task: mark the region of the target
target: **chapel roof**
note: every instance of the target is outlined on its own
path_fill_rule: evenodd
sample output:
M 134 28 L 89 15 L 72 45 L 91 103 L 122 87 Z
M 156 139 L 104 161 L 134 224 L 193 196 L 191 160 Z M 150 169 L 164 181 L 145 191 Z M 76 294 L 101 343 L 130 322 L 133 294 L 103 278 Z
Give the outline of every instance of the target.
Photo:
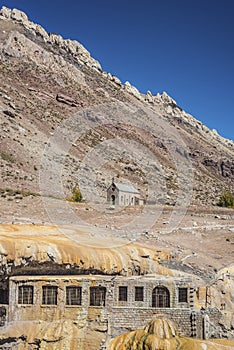
M 114 183 L 116 187 L 119 191 L 131 193 L 140 194 L 140 192 L 133 186 L 128 184 L 118 183 Z

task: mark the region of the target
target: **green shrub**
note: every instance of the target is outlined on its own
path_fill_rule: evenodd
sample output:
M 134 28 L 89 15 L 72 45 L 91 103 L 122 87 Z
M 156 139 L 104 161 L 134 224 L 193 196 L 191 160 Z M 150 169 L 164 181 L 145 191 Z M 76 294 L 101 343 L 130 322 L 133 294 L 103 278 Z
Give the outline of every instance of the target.
M 40 194 L 38 193 L 33 192 L 29 191 L 26 191 L 22 189 L 18 189 L 4 188 L 0 188 L 0 194 L 6 193 L 9 196 L 22 195 L 24 197 L 31 196 L 29 195 L 34 196 L 40 196 Z
M 232 192 L 226 191 L 221 195 L 221 196 L 219 200 L 218 205 L 222 207 L 234 208 L 234 194 L 230 193 Z
M 0 156 L 1 158 L 9 163 L 11 163 L 15 162 L 15 157 L 14 159 L 13 155 L 3 151 L 0 151 Z
M 72 195 L 69 199 L 70 201 L 75 202 L 82 202 L 83 198 L 80 190 L 78 186 L 74 186 L 73 190 L 72 191 Z

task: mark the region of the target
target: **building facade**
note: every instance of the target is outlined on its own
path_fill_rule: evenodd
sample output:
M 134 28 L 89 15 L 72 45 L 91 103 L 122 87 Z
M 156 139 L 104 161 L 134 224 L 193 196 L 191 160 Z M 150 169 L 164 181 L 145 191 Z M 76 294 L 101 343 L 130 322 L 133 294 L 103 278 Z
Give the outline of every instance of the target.
M 12 322 L 29 321 L 40 321 L 52 322 L 62 320 L 69 320 L 92 328 L 95 324 L 95 329 L 105 333 L 110 338 L 115 337 L 128 331 L 142 328 L 155 317 L 168 319 L 172 320 L 177 328 L 179 335 L 198 338 L 209 338 L 213 330 L 206 325 L 211 324 L 215 327 L 219 324 L 221 313 L 217 310 L 201 311 L 194 308 L 195 291 L 192 281 L 188 278 L 180 278 L 151 275 L 126 277 L 122 276 L 98 275 L 85 275 L 31 276 L 13 276 L 9 278 L 7 303 L 0 305 L 0 327 Z
M 144 201 L 141 197 L 141 195 L 139 191 L 134 187 L 132 185 L 120 183 L 115 183 L 113 178 L 112 183 L 108 188 L 107 191 L 107 203 L 113 206 L 126 206 L 143 205 Z

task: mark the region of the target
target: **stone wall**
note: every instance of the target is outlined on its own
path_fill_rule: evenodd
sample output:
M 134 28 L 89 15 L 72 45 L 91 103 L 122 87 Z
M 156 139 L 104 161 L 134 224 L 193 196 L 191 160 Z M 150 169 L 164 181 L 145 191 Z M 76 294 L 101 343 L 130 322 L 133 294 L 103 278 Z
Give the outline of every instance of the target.
M 112 313 L 110 317 L 111 329 L 111 336 L 115 337 L 121 334 L 130 330 L 141 329 L 154 318 L 164 318 L 172 320 L 175 324 L 179 335 L 186 336 L 191 336 L 191 309 L 182 309 L 168 308 L 160 309 L 146 308 L 112 307 Z
M 141 329 L 154 318 L 162 318 L 172 320 L 176 327 L 178 335 L 202 339 L 221 338 L 225 335 L 220 324 L 221 314 L 218 309 L 211 308 L 199 311 L 194 311 L 190 309 L 166 308 L 162 309 L 146 308 L 116 307 L 113 307 L 109 318 L 109 332 L 112 338 L 131 330 Z
M 114 276 L 90 275 L 88 276 L 26 276 L 12 277 L 10 280 L 10 301 L 8 315 L 8 321 L 31 321 L 40 320 L 49 322 L 71 320 L 76 323 L 79 327 L 86 329 L 92 329 L 103 332 L 111 338 L 132 330 L 144 328 L 144 326 L 154 318 L 162 318 L 169 319 L 174 322 L 180 336 L 185 336 L 197 338 L 208 338 L 219 334 L 222 331 L 219 324 L 221 316 L 219 310 L 209 309 L 198 311 L 194 311 L 194 291 L 190 279 L 154 276 L 133 276 L 129 278 L 120 276 Z M 164 286 L 169 291 L 170 307 L 152 307 L 152 292 L 155 287 Z M 75 286 L 82 288 L 81 300 L 80 305 L 66 305 L 66 287 Z M 56 286 L 58 291 L 57 296 L 57 303 L 53 305 L 42 304 L 42 292 L 43 286 Z M 19 286 L 33 286 L 33 303 L 28 305 L 18 303 Z M 105 303 L 93 306 L 90 299 L 92 287 L 105 288 Z M 187 302 L 179 302 L 178 295 L 179 288 L 187 288 Z M 135 301 L 135 287 L 143 287 L 143 301 Z M 127 287 L 126 300 L 119 301 L 119 287 Z

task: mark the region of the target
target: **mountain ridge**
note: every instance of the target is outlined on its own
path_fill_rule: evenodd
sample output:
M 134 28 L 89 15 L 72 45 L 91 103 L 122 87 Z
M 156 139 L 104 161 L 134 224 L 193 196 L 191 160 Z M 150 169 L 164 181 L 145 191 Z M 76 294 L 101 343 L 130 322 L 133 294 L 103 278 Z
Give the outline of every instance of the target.
M 120 85 L 140 100 L 148 102 L 149 104 L 160 101 L 160 98 L 164 102 L 169 104 L 168 111 L 169 115 L 172 111 L 170 107 L 177 107 L 181 112 L 183 109 L 177 105 L 176 101 L 165 92 L 154 95 L 148 90 L 146 94 L 140 93 L 137 87 L 133 86 L 127 81 L 123 84 L 119 78 L 112 74 L 104 71 L 102 69 L 100 62 L 93 58 L 85 47 L 76 40 L 64 39 L 61 35 L 53 33 L 47 33 L 45 29 L 41 26 L 30 21 L 25 13 L 19 10 L 15 9 L 12 10 L 4 6 L 0 11 L 0 18 L 10 20 L 12 20 L 17 23 L 20 23 L 35 36 L 40 35 L 45 42 L 61 48 L 66 51 L 79 63 L 85 64 L 89 67 L 99 72 L 112 81 L 118 85 Z M 198 120 L 188 113 L 185 112 L 186 115 L 196 120 L 201 127 L 206 129 L 206 132 L 211 131 L 217 136 L 219 136 L 225 140 L 229 140 L 228 139 L 219 135 L 215 129 L 211 130 Z M 176 114 L 175 110 L 173 114 Z
M 3 7 L 0 13 L 0 19 L 2 28 L 0 49 L 1 55 L 1 68 L 4 75 L 8 74 L 1 88 L 1 110 L 4 116 L 3 126 L 14 128 L 29 130 L 24 135 L 34 132 L 34 136 L 30 138 L 20 135 L 15 136 L 15 130 L 5 131 L 12 140 L 10 145 L 3 137 L 2 164 L 15 168 L 15 162 L 8 162 L 3 158 L 14 159 L 26 159 L 33 169 L 30 174 L 23 168 L 18 185 L 25 190 L 39 193 L 37 172 L 43 152 L 41 139 L 45 145 L 63 119 L 71 113 L 100 104 L 119 101 L 144 106 L 158 115 L 163 120 L 178 130 L 181 136 L 189 147 L 189 156 L 195 171 L 195 181 L 194 186 L 197 192 L 194 196 L 194 203 L 215 204 L 219 195 L 226 189 L 233 190 L 234 168 L 234 143 L 224 138 L 208 128 L 178 106 L 174 100 L 164 92 L 154 96 L 149 90 L 146 94 L 142 94 L 128 82 L 124 84 L 114 75 L 102 71 L 100 63 L 91 57 L 90 53 L 78 42 L 71 40 L 65 40 L 57 34 L 48 34 L 41 26 L 29 21 L 25 13 L 15 9 L 11 10 Z M 107 173 L 104 180 L 97 180 L 103 199 L 105 195 L 104 191 L 113 175 L 117 175 L 128 181 L 134 181 L 139 188 L 142 180 L 134 178 L 132 171 L 126 171 L 126 164 L 120 168 L 113 166 Z M 174 177 L 175 173 L 168 163 L 169 158 L 163 140 L 157 140 L 156 144 L 151 147 L 158 155 L 166 166 L 166 178 Z M 86 147 L 82 154 L 89 151 L 91 145 L 100 142 L 101 136 L 108 139 L 116 135 L 116 129 L 112 126 L 101 135 L 100 131 L 88 136 L 85 141 Z M 68 166 L 67 182 L 71 184 L 78 183 L 74 175 L 75 167 L 71 164 L 72 169 Z M 11 175 L 3 173 L 2 189 L 8 187 L 12 188 Z M 137 141 L 149 147 L 149 142 L 145 140 L 145 135 L 142 130 L 137 137 Z M 175 193 L 167 193 L 169 205 L 175 203 Z M 131 129 L 128 125 L 124 131 L 117 132 L 128 135 L 131 139 Z M 13 145 L 17 142 L 23 149 L 18 153 Z M 173 187 L 173 182 L 166 179 L 169 190 Z M 73 148 L 79 148 L 78 153 L 84 148 L 84 143 Z M 72 189 L 67 183 L 67 193 Z M 21 118 L 21 126 L 15 121 Z M 20 170 L 16 168 L 12 177 L 18 176 L 14 173 Z M 76 159 L 80 157 L 76 154 L 72 161 Z M 36 164 L 31 164 L 33 156 Z M 18 107 L 14 104 L 18 99 Z M 26 176 L 31 180 L 24 180 Z M 15 83 L 17 91 L 13 88 Z M 31 115 L 27 115 L 30 109 Z

